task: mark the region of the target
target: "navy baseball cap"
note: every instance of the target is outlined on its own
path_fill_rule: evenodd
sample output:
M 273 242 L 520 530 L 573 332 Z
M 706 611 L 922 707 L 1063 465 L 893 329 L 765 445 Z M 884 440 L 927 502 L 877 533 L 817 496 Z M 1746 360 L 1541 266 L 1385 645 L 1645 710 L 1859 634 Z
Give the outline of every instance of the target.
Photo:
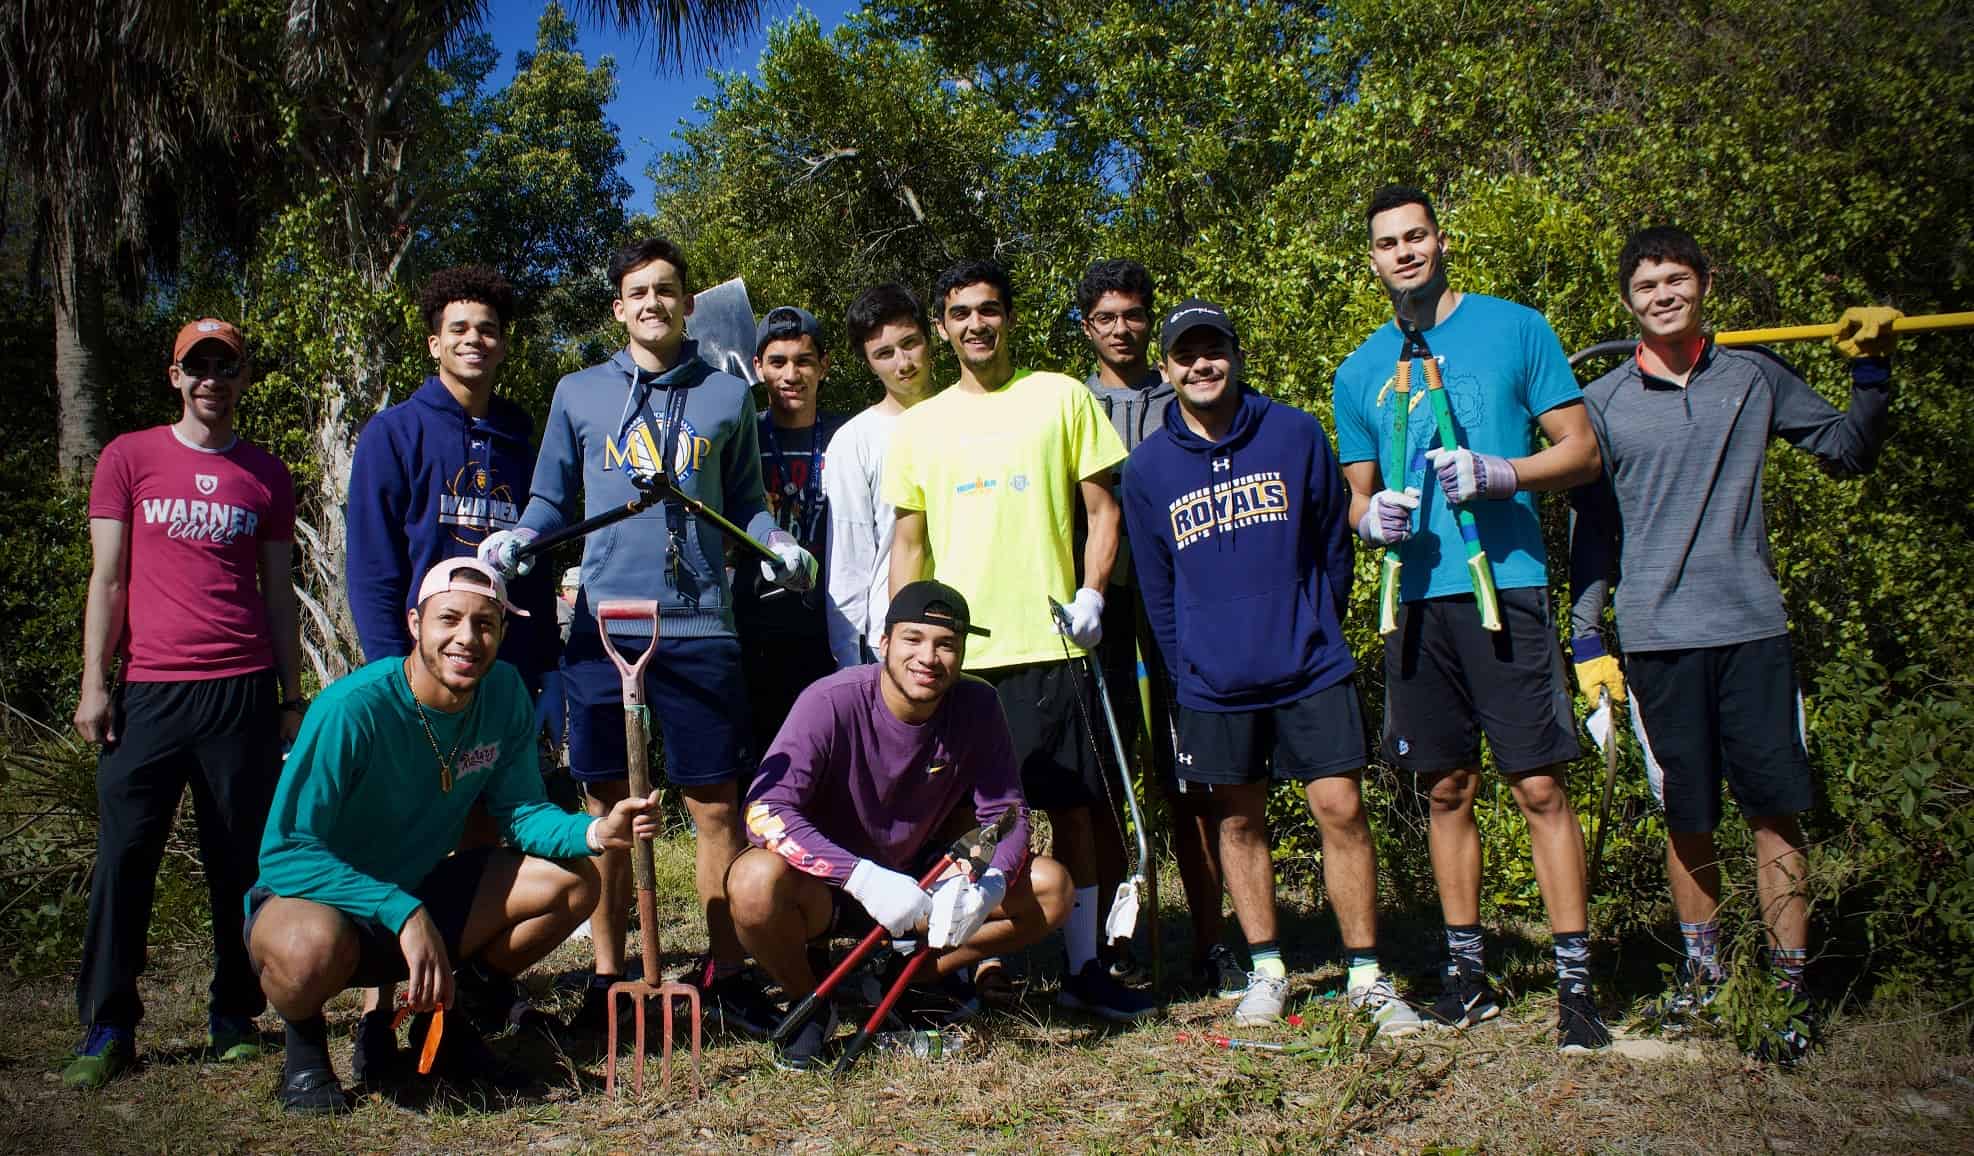
M 1196 297 L 1181 302 L 1168 313 L 1162 324 L 1160 332 L 1160 347 L 1168 351 L 1184 333 L 1197 326 L 1206 326 L 1224 335 L 1238 347 L 1238 337 L 1232 322 L 1223 308 L 1212 302 Z
M 885 617 L 886 630 L 898 623 L 913 622 L 944 627 L 960 633 L 990 637 L 990 630 L 971 624 L 969 611 L 965 598 L 952 588 L 934 580 L 919 580 L 904 586 L 891 601 Z
M 796 339 L 807 336 L 812 339 L 818 352 L 824 352 L 823 338 L 817 318 L 807 310 L 792 306 L 779 306 L 768 311 L 757 327 L 755 356 L 759 357 L 766 345 L 775 340 Z

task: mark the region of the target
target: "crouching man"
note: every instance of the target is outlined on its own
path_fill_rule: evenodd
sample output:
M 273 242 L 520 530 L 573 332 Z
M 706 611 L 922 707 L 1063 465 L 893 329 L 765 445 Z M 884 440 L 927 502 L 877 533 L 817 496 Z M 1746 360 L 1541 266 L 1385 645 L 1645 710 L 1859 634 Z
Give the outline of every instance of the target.
M 1029 826 L 1009 729 L 993 686 L 961 673 L 967 634 L 988 634 L 972 624 L 961 594 L 932 580 L 904 585 L 888 606 L 877 663 L 850 667 L 814 683 L 801 694 L 766 757 L 744 812 L 751 847 L 729 869 L 727 890 L 740 940 L 794 1001 L 818 986 L 806 948 L 831 935 L 860 935 L 876 924 L 901 938 L 926 925 L 929 946 L 954 948 L 936 959 L 938 973 L 953 983 L 963 967 L 1029 946 L 1066 921 L 1074 898 L 1068 875 L 1055 860 L 1028 855 Z M 927 892 L 916 883 L 954 836 L 977 823 L 992 823 L 1012 807 L 1018 814 L 977 883 L 956 875 Z M 811 1020 L 776 1053 L 777 1066 L 797 1071 L 817 1066 L 837 1022 L 832 1007 Z
M 246 942 L 263 990 L 287 1023 L 286 1063 L 277 1097 L 289 1112 L 331 1113 L 350 1107 L 328 1056 L 323 1004 L 343 989 L 408 981 L 408 1003 L 428 1014 L 474 992 L 496 993 L 564 940 L 595 906 L 600 880 L 588 856 L 629 847 L 633 835 L 655 834 L 650 799 L 626 799 L 601 818 L 565 813 L 545 799 L 538 769 L 533 705 L 518 671 L 494 660 L 504 632 L 504 612 L 518 614 L 497 574 L 472 559 L 447 559 L 425 573 L 408 620 L 415 647 L 411 656 L 379 660 L 334 683 L 315 700 L 286 762 L 261 848 L 259 880 L 247 896 Z M 433 1073 L 455 1079 L 503 1077 L 483 1042 L 463 1015 L 444 1022 Z M 475 800 L 482 800 L 507 844 L 450 855 Z M 420 1014 L 412 1038 L 425 1039 L 426 1014 Z

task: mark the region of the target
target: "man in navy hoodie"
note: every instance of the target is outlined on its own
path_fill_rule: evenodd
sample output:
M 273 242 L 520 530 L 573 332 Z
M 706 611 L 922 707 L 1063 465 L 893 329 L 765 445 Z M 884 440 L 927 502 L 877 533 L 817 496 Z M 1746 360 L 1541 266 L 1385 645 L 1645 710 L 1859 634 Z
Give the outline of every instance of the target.
M 346 579 L 348 596 L 365 662 L 413 653 L 405 615 L 414 605 L 416 580 L 440 560 L 472 556 L 489 534 L 515 527 L 527 500 L 535 466 L 534 421 L 519 404 L 493 395 L 514 311 L 514 292 L 504 276 L 482 265 L 442 269 L 427 281 L 420 295 L 421 312 L 428 326 L 428 350 L 437 370 L 411 397 L 376 414 L 359 437 L 352 466 L 346 522 Z M 497 655 L 517 668 L 532 695 L 540 694 L 543 676 L 555 663 L 560 644 L 551 621 L 552 592 L 544 575 L 515 580 L 509 595 L 530 616 L 513 620 Z M 397 1047 L 387 989 L 366 991 L 353 1064 L 358 1080 L 385 1079 L 404 1066 Z M 511 983 L 486 977 L 471 1001 L 491 1013 L 490 1029 L 528 1013 L 528 1005 Z M 477 830 L 484 817 L 468 827 L 467 845 L 494 838 Z
M 1418 1030 L 1421 1021 L 1381 973 L 1376 957 L 1375 854 L 1359 788 L 1367 753 L 1351 653 L 1341 632 L 1354 570 L 1348 516 L 1350 497 L 1336 458 L 1317 420 L 1300 410 L 1276 404 L 1242 383 L 1243 361 L 1233 323 L 1218 305 L 1194 298 L 1179 304 L 1163 321 L 1164 377 L 1178 391 L 1159 428 L 1132 452 L 1123 478 L 1123 507 L 1150 627 L 1176 684 L 1179 778 L 1211 793 L 1224 876 L 1254 968 L 1234 1018 L 1242 1025 L 1279 1020 L 1289 985 L 1276 940 L 1276 915 L 1265 811 L 1271 780 L 1302 782 L 1323 839 L 1325 881 L 1345 945 L 1348 997 L 1390 1035 Z
M 711 951 L 685 977 L 705 990 L 707 1015 L 748 1034 L 766 1034 L 773 1016 L 762 995 L 739 977 L 743 956 L 724 894 L 725 871 L 746 847 L 739 806 L 740 786 L 758 767 L 758 752 L 750 751 L 747 701 L 721 531 L 668 501 L 585 538 L 581 582 L 563 666 L 571 775 L 584 785 L 591 814 L 602 816 L 626 796 L 627 753 L 620 678 L 609 657 L 593 608 L 612 599 L 657 599 L 663 623 L 658 650 L 645 674 L 646 695 L 663 740 L 665 777 L 679 787 L 696 833 L 696 885 L 706 916 Z M 620 248 L 609 264 L 614 316 L 627 330 L 629 345 L 608 361 L 565 376 L 555 388 L 527 508 L 515 530 L 491 536 L 480 557 L 505 573 L 526 572 L 517 551 L 534 537 L 634 500 L 638 478 L 664 468 L 677 488 L 764 541 L 782 563 L 760 566 L 768 580 L 801 593 L 814 585 L 817 561 L 775 522 L 764 501 L 757 427 L 747 382 L 706 365 L 684 327 L 693 306 L 685 257 L 671 241 L 655 237 Z M 631 896 L 628 852 L 603 855 L 601 897 L 592 920 L 595 972 L 576 1023 L 591 1030 L 605 1026 L 608 987 L 622 973 Z M 630 658 L 646 646 L 635 624 L 618 623 L 610 640 Z

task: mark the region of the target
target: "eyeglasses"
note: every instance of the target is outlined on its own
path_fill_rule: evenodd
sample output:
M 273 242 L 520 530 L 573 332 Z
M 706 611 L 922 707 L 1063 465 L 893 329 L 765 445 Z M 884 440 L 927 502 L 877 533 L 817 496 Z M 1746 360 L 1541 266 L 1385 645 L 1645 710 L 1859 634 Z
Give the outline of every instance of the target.
M 1100 312 L 1089 315 L 1088 320 L 1092 327 L 1099 331 L 1106 331 L 1114 328 L 1121 323 L 1130 328 L 1143 327 L 1149 323 L 1149 315 L 1144 308 L 1134 308 L 1123 312 Z
M 236 360 L 212 358 L 186 358 L 177 363 L 180 370 L 190 376 L 197 378 L 232 379 L 238 377 L 241 372 L 241 363 Z

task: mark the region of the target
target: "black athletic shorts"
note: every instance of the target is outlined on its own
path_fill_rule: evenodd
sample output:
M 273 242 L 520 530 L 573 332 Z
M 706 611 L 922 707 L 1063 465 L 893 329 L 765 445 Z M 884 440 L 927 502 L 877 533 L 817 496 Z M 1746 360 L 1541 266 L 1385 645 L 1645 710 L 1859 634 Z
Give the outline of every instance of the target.
M 1230 785 L 1269 781 L 1303 782 L 1362 769 L 1368 760 L 1360 702 L 1352 680 L 1347 679 L 1287 704 L 1249 711 L 1209 712 L 1178 706 L 1178 775 L 1189 784 Z
M 1385 640 L 1386 709 L 1382 748 L 1385 759 L 1406 772 L 1430 774 L 1480 766 L 1483 733 L 1500 774 L 1515 775 L 1564 764 L 1581 756 L 1561 654 L 1545 587 L 1500 590 L 1501 631 L 1483 630 L 1473 597 L 1468 594 L 1401 603 L 1397 633 Z
M 409 893 L 418 898 L 441 934 L 450 960 L 455 967 L 462 961 L 461 942 L 477 891 L 493 853 L 516 854 L 496 847 L 484 846 L 457 852 L 442 861 Z M 358 968 L 346 982 L 348 988 L 381 987 L 407 979 L 409 972 L 397 934 L 376 920 L 343 913 L 356 929 L 360 950 Z M 263 906 L 276 893 L 257 883 L 248 894 L 248 912 L 243 934 L 250 951 L 253 926 Z
M 1087 671 L 1075 668 L 1068 660 L 1019 665 L 971 672 L 995 686 L 1009 724 L 1026 803 L 1033 809 L 1050 810 L 1105 805 L 1105 763 L 1099 760 L 1094 741 L 1109 742 L 1102 732 L 1101 712 Z
M 1801 736 L 1791 642 L 1786 634 L 1738 644 L 1626 655 L 1626 680 L 1637 705 L 1642 741 L 1663 774 L 1662 799 L 1670 832 L 1699 833 L 1715 831 L 1722 817 L 1721 788 L 1724 779 L 1744 815 L 1759 818 L 1797 814 L 1813 806 L 1813 779 Z

